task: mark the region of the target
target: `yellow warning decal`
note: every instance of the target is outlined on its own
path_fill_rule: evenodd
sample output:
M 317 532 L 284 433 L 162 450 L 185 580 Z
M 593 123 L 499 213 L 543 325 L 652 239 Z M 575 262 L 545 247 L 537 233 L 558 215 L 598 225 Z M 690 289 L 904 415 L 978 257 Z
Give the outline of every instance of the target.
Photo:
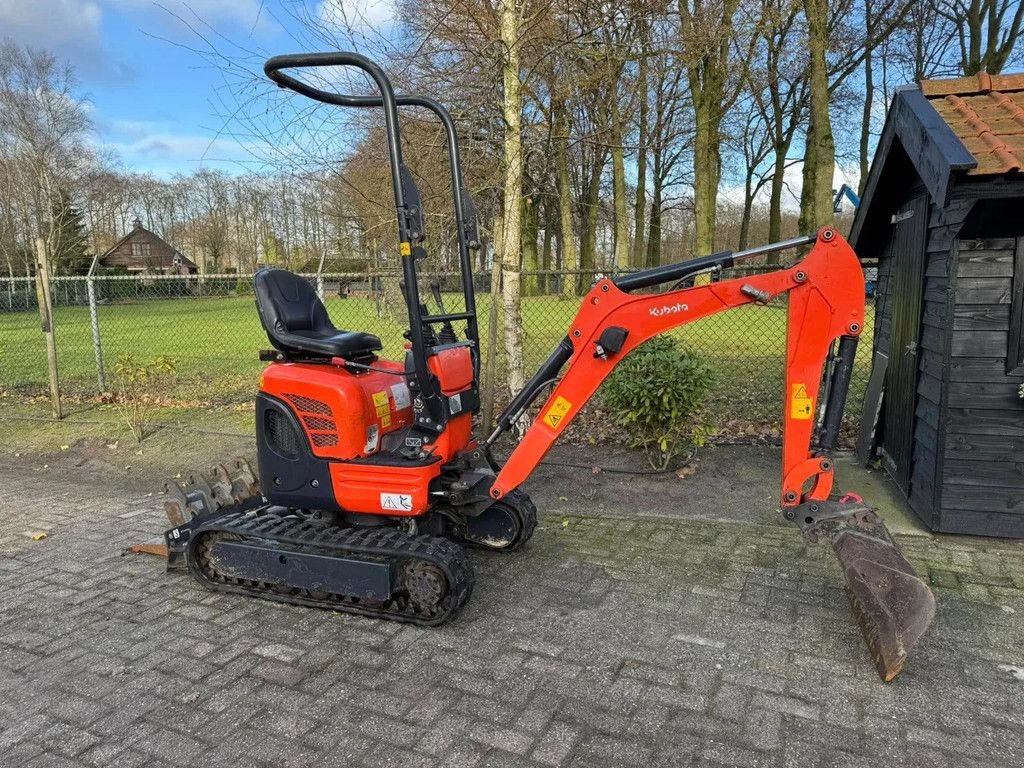
M 557 428 L 571 408 L 573 404 L 562 396 L 558 396 L 542 418 L 543 422 L 553 429 Z
M 400 256 L 411 256 L 411 244 L 408 242 L 400 242 Z
M 813 399 L 809 394 L 805 384 L 801 383 L 793 383 L 791 386 L 790 409 L 790 417 L 795 420 L 809 420 L 813 417 L 814 405 Z
M 390 407 L 387 393 L 383 391 L 372 394 L 372 399 L 375 407 L 376 413 L 381 422 L 381 426 L 385 428 L 389 426 L 391 422 Z

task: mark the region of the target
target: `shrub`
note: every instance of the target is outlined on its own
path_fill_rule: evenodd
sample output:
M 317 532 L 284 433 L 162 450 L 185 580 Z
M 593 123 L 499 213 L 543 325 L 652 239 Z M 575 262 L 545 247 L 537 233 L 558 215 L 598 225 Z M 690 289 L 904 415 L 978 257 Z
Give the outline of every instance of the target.
M 602 386 L 603 404 L 617 424 L 625 429 L 633 446 L 643 448 L 652 467 L 664 470 L 673 458 L 704 444 L 710 427 L 699 419 L 701 408 L 712 384 L 712 374 L 701 356 L 671 337 L 657 336 L 638 347 L 619 365 Z
M 173 378 L 176 366 L 174 361 L 164 356 L 157 356 L 148 363 L 139 363 L 130 354 L 120 357 L 115 367 L 118 385 L 117 405 L 137 442 L 141 442 L 147 434 L 146 425 L 149 412 L 156 401 L 158 388 Z

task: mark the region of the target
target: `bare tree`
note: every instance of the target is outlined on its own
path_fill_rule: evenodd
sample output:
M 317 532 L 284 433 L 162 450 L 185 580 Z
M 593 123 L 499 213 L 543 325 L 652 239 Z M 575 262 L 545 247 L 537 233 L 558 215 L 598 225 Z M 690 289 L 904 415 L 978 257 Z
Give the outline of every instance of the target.
M 36 237 L 42 238 L 49 259 L 60 250 L 60 220 L 73 199 L 77 184 L 91 157 L 84 140 L 91 127 L 85 102 L 77 94 L 77 82 L 72 69 L 50 53 L 0 42 L 0 156 L 9 188 L 22 210 L 21 218 L 32 230 L 26 233 L 29 242 Z

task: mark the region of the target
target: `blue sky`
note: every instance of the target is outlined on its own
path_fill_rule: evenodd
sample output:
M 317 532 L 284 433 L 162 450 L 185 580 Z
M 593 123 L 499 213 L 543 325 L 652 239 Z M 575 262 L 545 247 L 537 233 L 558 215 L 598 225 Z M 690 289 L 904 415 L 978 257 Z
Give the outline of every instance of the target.
M 306 108 L 302 99 L 280 93 L 258 71 L 263 60 L 270 55 L 337 48 L 371 50 L 382 40 L 372 30 L 387 34 L 395 0 L 0 0 L 0 36 L 49 50 L 73 63 L 92 109 L 96 144 L 110 152 L 121 168 L 165 177 L 209 167 L 235 173 L 262 168 L 262 158 L 305 155 L 314 159 L 321 154 L 320 137 L 297 133 L 278 137 L 281 145 L 270 146 L 252 135 L 252 122 L 230 119 L 239 92 L 251 99 L 249 111 L 260 114 L 255 121 L 271 131 L 287 122 L 287 114 Z M 214 48 L 249 70 L 225 74 L 224 61 L 201 53 Z M 799 196 L 800 171 L 798 166 L 786 175 L 795 191 L 790 204 Z M 856 181 L 856 174 L 836 167 L 836 185 Z M 742 197 L 739 189 L 724 185 L 723 197 Z
M 91 103 L 97 143 L 115 154 L 123 168 L 166 176 L 207 166 L 238 172 L 254 166 L 254 157 L 242 140 L 230 135 L 237 127 L 224 117 L 229 108 L 224 98 L 229 93 L 222 70 L 195 50 L 209 47 L 202 37 L 233 58 L 245 58 L 254 68 L 259 60 L 273 54 L 324 48 L 308 38 L 299 19 L 315 19 L 328 28 L 334 14 L 345 13 L 359 20 L 377 22 L 388 15 L 390 6 L 382 0 L 342 0 L 342 6 L 296 0 L 27 0 L 0 0 L 0 36 L 57 53 L 75 66 L 83 92 Z

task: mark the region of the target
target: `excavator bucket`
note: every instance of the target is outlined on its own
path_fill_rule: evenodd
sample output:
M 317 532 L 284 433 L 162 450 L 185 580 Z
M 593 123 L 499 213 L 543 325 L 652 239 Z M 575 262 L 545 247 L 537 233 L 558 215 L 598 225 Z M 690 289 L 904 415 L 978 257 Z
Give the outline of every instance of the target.
M 911 651 L 933 620 L 936 606 L 930 589 L 914 570 L 890 535 L 883 521 L 868 507 L 858 504 L 825 502 L 808 505 L 800 522 L 804 535 L 813 542 L 827 536 L 842 567 L 850 603 L 880 677 L 889 683 L 902 672 Z

